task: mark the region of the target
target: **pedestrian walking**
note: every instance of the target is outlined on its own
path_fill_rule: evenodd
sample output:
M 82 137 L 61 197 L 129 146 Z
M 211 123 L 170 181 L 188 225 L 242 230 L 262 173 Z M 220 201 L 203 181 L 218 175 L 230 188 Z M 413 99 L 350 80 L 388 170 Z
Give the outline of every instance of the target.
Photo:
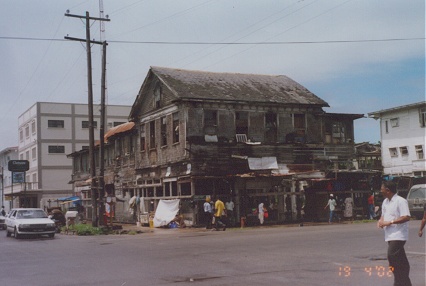
M 323 208 L 326 209 L 328 206 L 329 208 L 329 224 L 331 224 L 333 220 L 334 212 L 337 205 L 337 203 L 335 199 L 333 194 L 331 194 L 330 193 L 329 198 L 327 205 Z
M 424 212 L 423 217 L 421 221 L 421 223 L 418 234 L 420 238 L 421 236 L 422 238 L 423 232 L 423 230 L 426 224 L 426 204 L 424 204 Z
M 207 196 L 205 202 L 203 206 L 204 212 L 204 217 L 206 225 L 206 229 L 211 229 L 212 227 L 213 212 L 211 204 L 211 200 L 209 196 Z
M 375 210 L 374 197 L 374 193 L 372 192 L 368 198 L 367 201 L 368 201 L 368 205 L 369 219 L 371 220 L 375 218 L 376 217 Z
M 229 224 L 229 225 L 233 226 L 234 224 L 234 201 L 233 203 L 232 198 L 229 198 L 227 202 L 225 204 L 226 212 L 227 216 L 227 220 Z
M 258 218 L 261 225 L 263 225 L 265 216 L 265 207 L 263 202 L 260 202 L 258 206 Z
M 223 219 L 223 218 L 225 215 L 225 208 L 224 204 L 220 199 L 216 199 L 215 204 L 215 212 L 214 216 L 215 220 L 215 229 L 218 230 L 222 229 L 224 232 L 226 229 L 226 225 Z
M 382 204 L 382 214 L 377 224 L 378 227 L 384 229 L 385 240 L 388 244 L 387 257 L 389 262 L 389 266 L 394 275 L 394 285 L 399 286 L 410 286 L 412 285 L 409 277 L 410 267 L 405 251 L 404 246 L 408 238 L 408 223 L 410 219 L 410 214 L 407 200 L 396 194 L 396 184 L 391 181 L 384 181 L 381 187 L 381 192 L 385 198 Z
M 353 219 L 353 209 L 354 203 L 352 198 L 349 194 L 348 196 L 344 202 L 344 216 L 345 218 L 350 220 L 351 222 Z

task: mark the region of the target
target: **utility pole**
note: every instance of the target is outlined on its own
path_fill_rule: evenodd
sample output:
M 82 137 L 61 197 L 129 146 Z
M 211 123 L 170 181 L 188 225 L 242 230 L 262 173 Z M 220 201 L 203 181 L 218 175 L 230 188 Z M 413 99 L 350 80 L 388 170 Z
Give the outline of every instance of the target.
M 94 131 L 93 108 L 93 98 L 92 75 L 91 45 L 92 44 L 99 44 L 103 45 L 104 43 L 96 41 L 90 40 L 90 20 L 107 21 L 111 21 L 108 19 L 94 17 L 90 17 L 88 12 L 86 10 L 86 15 L 84 16 L 69 14 L 68 11 L 64 15 L 68 17 L 73 17 L 82 19 L 86 19 L 86 39 L 73 38 L 66 36 L 65 39 L 83 42 L 86 42 L 87 60 L 88 84 L 88 103 L 89 125 L 89 157 L 91 176 L 91 189 L 92 211 L 92 226 L 97 227 L 98 225 L 98 211 L 96 183 L 96 167 L 95 163 L 94 140 Z M 101 141 L 104 139 L 100 137 Z
M 104 40 L 102 47 L 102 65 L 101 88 L 101 110 L 100 115 L 101 113 L 100 126 L 100 147 L 99 178 L 100 178 L 99 182 L 100 198 L 102 202 L 100 206 L 99 213 L 101 217 L 101 225 L 104 225 L 105 202 L 104 200 L 105 194 L 104 166 L 104 144 L 105 122 L 105 105 L 106 83 L 106 48 L 107 44 Z

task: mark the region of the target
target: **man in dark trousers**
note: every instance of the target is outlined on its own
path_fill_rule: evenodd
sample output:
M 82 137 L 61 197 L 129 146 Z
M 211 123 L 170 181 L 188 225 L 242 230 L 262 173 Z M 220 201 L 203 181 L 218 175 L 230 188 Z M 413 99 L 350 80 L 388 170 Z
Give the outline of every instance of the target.
M 390 267 L 394 275 L 394 286 L 412 286 L 409 276 L 410 266 L 405 251 L 404 246 L 408 238 L 408 222 L 410 219 L 410 214 L 407 200 L 396 194 L 396 183 L 389 181 L 384 181 L 381 187 L 381 192 L 385 198 L 382 204 L 382 215 L 377 224 L 378 227 L 384 229 L 385 235 L 385 241 L 388 242 L 388 248 L 387 255 Z

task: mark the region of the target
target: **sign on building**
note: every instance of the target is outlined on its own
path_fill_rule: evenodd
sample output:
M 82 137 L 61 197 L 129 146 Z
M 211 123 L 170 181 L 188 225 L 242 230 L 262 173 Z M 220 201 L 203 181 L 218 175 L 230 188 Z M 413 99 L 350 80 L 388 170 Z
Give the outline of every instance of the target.
M 27 160 L 10 160 L 8 163 L 8 170 L 14 172 L 24 172 L 29 170 L 29 161 Z

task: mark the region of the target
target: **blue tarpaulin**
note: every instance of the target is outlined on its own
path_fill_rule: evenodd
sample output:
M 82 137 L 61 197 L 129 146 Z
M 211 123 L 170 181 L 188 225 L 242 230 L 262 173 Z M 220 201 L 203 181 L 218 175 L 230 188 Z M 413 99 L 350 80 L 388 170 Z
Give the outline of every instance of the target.
M 57 200 L 63 203 L 67 203 L 72 202 L 75 204 L 80 204 L 81 200 L 82 199 L 78 196 L 73 196 L 69 197 L 66 197 L 60 198 Z

